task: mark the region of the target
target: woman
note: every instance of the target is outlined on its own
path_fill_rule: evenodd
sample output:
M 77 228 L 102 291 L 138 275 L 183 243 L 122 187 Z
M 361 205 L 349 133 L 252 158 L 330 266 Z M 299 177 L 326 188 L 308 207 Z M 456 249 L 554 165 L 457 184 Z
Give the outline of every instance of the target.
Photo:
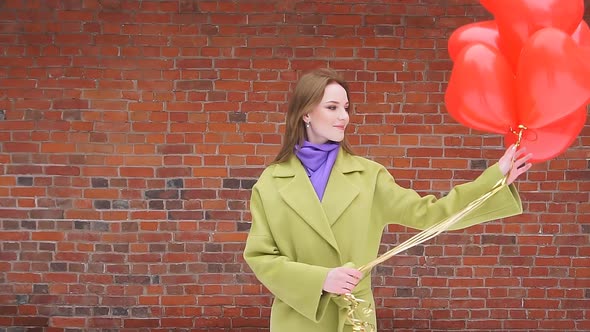
M 250 206 L 252 217 L 252 224 L 243 256 L 257 277 L 275 296 L 271 311 L 270 330 L 274 332 L 307 331 L 329 332 L 353 331 L 346 321 L 346 309 L 338 306 L 337 295 L 350 293 L 374 307 L 369 275 L 364 276 L 355 268 L 376 259 L 383 229 L 387 224 L 394 223 L 418 229 L 424 229 L 455 213 L 489 190 L 507 173 L 509 184 L 531 167 L 530 154 L 523 157 L 525 151 L 509 148 L 499 162 L 489 168 L 473 182 L 457 186 L 445 197 L 437 200 L 434 196 L 421 197 L 415 192 L 398 186 L 388 171 L 381 165 L 353 154 L 345 136 L 345 129 L 349 122 L 349 91 L 346 83 L 331 70 L 317 70 L 303 76 L 297 84 L 288 108 L 284 143 L 275 161 L 263 173 L 253 188 Z M 501 190 L 453 229 L 459 229 L 483 222 L 522 213 L 521 203 L 514 186 L 510 185 Z M 374 309 L 369 320 L 375 325 Z

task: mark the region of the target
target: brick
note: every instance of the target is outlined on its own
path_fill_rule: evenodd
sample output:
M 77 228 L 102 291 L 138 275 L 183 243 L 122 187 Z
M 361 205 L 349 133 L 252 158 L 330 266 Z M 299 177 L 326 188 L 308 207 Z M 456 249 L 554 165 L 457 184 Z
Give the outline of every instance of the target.
M 216 191 L 212 190 L 182 190 L 181 194 L 181 198 L 184 199 L 213 199 L 217 197 L 217 195 Z
M 188 59 L 184 59 L 182 60 L 178 60 L 176 63 L 177 67 L 180 68 L 186 69 L 191 68 L 211 68 L 212 64 L 211 60 L 203 59 L 193 59 L 195 60 Z
M 63 328 L 85 327 L 86 323 L 86 319 L 81 317 L 65 317 L 53 316 L 55 317 L 51 317 L 50 323 L 52 327 L 65 327 Z
M 69 166 L 47 166 L 45 170 L 46 174 L 51 175 L 64 175 L 79 176 L 80 174 L 80 169 L 79 167 Z
M 130 177 L 134 177 L 149 178 L 153 177 L 155 171 L 151 168 L 145 167 L 123 167 L 118 170 L 120 170 L 120 174 L 121 176 Z
M 112 309 L 112 315 L 115 316 L 127 316 L 128 314 L 128 309 L 126 308 L 116 307 Z
M 162 318 L 161 323 L 162 327 L 176 327 L 174 328 L 183 327 L 193 327 L 193 319 L 191 318 Z
M 107 200 L 95 200 L 93 203 L 94 208 L 99 209 L 110 209 L 111 207 L 111 202 Z
M 62 99 L 60 100 L 53 100 L 53 109 L 88 109 L 88 101 L 86 100 L 74 99 Z
M 119 328 L 123 327 L 123 320 L 120 318 L 105 318 L 95 317 L 92 317 L 88 318 L 88 327 L 95 328 Z
M 49 323 L 49 318 L 45 317 L 15 317 L 13 320 L 13 326 L 17 326 L 38 327 L 47 327 Z
M 17 184 L 21 186 L 32 186 L 33 184 L 33 178 L 31 177 L 18 177 L 17 180 Z
M 515 244 L 516 242 L 516 237 L 514 236 L 501 236 L 483 235 L 482 238 L 482 243 L 485 244 L 499 244 L 497 245 Z
M 148 203 L 148 208 L 151 210 L 163 210 L 164 208 L 164 201 L 158 200 L 150 200 Z
M 61 232 L 33 232 L 31 238 L 32 240 L 37 241 L 58 241 L 63 240 L 64 236 L 65 235 Z
M 186 80 L 182 81 L 176 81 L 176 88 L 180 90 L 199 90 L 208 91 L 212 90 L 213 86 L 213 82 L 210 80 Z
M 14 153 L 24 153 L 28 152 L 30 153 L 39 152 L 39 145 L 35 143 L 17 143 L 7 142 L 3 144 L 3 149 L 5 152 Z
M 112 208 L 115 209 L 129 209 L 130 206 L 128 201 L 120 200 L 114 200 L 112 203 Z
M 151 319 L 148 318 L 144 319 L 124 319 L 123 322 L 123 327 L 128 328 L 133 328 L 152 327 L 158 327 L 159 325 L 159 320 L 157 319 Z
M 240 180 L 238 179 L 224 179 L 223 182 L 223 188 L 236 189 L 240 188 Z
M 2 305 L 1 307 L 0 305 L 0 315 L 3 316 L 10 316 L 15 315 L 18 313 L 17 306 L 6 306 Z
M 166 145 L 162 146 L 158 146 L 158 153 L 165 154 L 188 154 L 193 153 L 193 147 L 190 145 Z
M 179 197 L 179 191 L 177 190 L 149 190 L 144 193 L 145 198 L 148 199 L 178 199 Z
M 183 179 L 171 179 L 166 182 L 167 189 L 168 188 L 183 188 L 184 186 L 184 184 Z
M 257 180 L 255 179 L 242 179 L 240 182 L 240 187 L 243 189 L 252 189 Z
M 189 168 L 173 167 L 166 167 L 164 168 L 157 168 L 156 171 L 156 176 L 161 178 L 174 177 L 187 177 L 191 175 L 191 169 Z

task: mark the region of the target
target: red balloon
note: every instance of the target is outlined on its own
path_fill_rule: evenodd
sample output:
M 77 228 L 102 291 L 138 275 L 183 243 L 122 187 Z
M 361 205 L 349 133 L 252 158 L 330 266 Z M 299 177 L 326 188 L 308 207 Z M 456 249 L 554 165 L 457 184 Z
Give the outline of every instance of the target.
M 526 147 L 527 151 L 533 153 L 533 157 L 530 162 L 536 163 L 549 160 L 557 156 L 566 150 L 575 140 L 585 125 L 586 119 L 586 107 L 582 107 L 576 111 L 557 121 L 543 127 L 537 128 L 529 128 L 523 131 L 523 137 L 521 141 L 521 146 Z M 505 145 L 509 146 L 517 141 L 518 136 L 514 133 L 507 133 L 505 136 Z
M 530 128 L 539 128 L 547 126 L 563 118 L 590 103 L 590 76 L 585 68 L 586 64 L 582 50 L 573 40 L 570 35 L 553 28 L 546 28 L 535 33 L 524 45 L 516 77 L 517 117 L 519 123 Z
M 454 31 L 449 38 L 448 47 L 450 58 L 454 61 L 461 50 L 466 46 L 473 43 L 479 43 L 487 45 L 495 49 L 498 49 L 498 39 L 499 35 L 496 22 L 494 21 L 483 21 L 465 25 Z
M 498 28 L 500 35 L 500 47 L 507 58 L 512 65 L 513 69 L 517 68 L 522 47 L 529 37 L 537 31 L 547 27 L 553 27 L 569 34 L 574 32 L 582 19 L 584 11 L 584 0 L 497 0 L 493 8 L 493 13 L 498 24 Z
M 581 46 L 590 47 L 590 29 L 588 25 L 585 21 L 581 21 L 577 28 L 576 29 L 572 34 L 572 38 L 577 44 Z
M 484 131 L 503 134 L 516 125 L 515 102 L 515 79 L 510 67 L 503 56 L 496 50 L 484 44 L 469 44 L 458 55 L 454 65 L 445 95 L 445 102 L 448 111 L 455 120 L 469 127 Z

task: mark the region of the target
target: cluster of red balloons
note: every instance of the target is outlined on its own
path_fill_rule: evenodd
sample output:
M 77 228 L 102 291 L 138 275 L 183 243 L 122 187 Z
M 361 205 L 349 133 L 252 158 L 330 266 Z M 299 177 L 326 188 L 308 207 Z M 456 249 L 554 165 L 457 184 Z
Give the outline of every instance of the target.
M 494 20 L 468 24 L 454 31 L 449 40 L 448 49 L 454 64 L 445 97 L 445 103 L 448 111 L 455 120 L 471 128 L 504 135 L 507 146 L 517 141 L 519 132 L 522 136 L 521 145 L 534 154 L 533 163 L 548 160 L 562 153 L 573 143 L 585 124 L 590 96 L 590 28 L 583 18 L 585 0 L 480 0 L 481 4 L 494 15 Z

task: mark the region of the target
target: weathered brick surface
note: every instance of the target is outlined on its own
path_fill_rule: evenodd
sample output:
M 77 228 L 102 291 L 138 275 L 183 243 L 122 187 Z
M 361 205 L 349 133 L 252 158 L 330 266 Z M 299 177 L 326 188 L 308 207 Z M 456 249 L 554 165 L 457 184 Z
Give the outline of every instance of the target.
M 244 263 L 241 254 L 249 225 L 248 199 L 252 185 L 279 149 L 288 94 L 301 72 L 325 65 L 340 70 L 350 82 L 354 109 L 349 136 L 357 152 L 387 166 L 401 184 L 423 193 L 446 194 L 453 185 L 472 179 L 502 154 L 502 137 L 470 130 L 456 123 L 444 110 L 444 93 L 452 65 L 445 50 L 448 37 L 457 26 L 490 18 L 476 0 L 334 1 L 280 0 L 159 1 L 120 0 L 18 1 L 0 1 L 0 331 L 223 331 L 250 332 L 267 330 L 271 299 Z M 518 185 L 527 211 L 523 215 L 442 235 L 376 268 L 373 280 L 381 331 L 590 331 L 590 154 L 590 128 L 588 124 L 567 152 L 552 161 L 536 165 Z M 413 230 L 391 225 L 383 236 L 382 252 L 414 234 Z

